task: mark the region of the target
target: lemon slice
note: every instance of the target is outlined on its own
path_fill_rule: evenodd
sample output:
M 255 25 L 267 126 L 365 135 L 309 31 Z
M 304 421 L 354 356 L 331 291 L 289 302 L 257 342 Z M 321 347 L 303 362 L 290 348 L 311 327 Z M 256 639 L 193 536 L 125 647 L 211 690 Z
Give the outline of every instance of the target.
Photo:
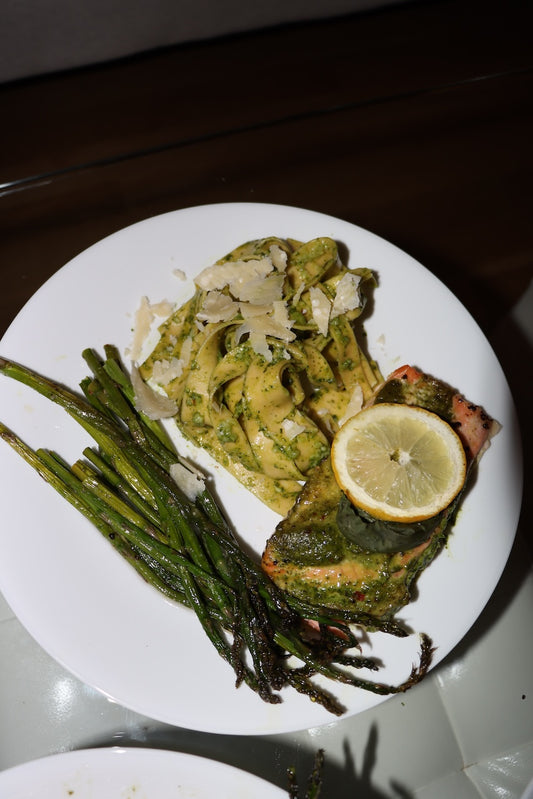
M 431 518 L 449 505 L 461 489 L 466 478 L 466 458 L 462 443 L 450 425 L 435 414 L 420 407 L 394 403 L 380 403 L 363 410 L 348 420 L 335 435 L 331 451 L 332 466 L 337 482 L 353 504 L 379 519 L 409 523 Z

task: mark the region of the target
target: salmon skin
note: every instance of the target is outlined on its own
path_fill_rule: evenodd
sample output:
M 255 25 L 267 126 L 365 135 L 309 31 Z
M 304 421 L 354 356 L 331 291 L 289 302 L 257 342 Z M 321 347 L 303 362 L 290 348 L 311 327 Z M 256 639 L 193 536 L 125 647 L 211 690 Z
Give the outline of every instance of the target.
M 312 471 L 295 504 L 285 519 L 280 522 L 266 546 L 262 559 L 263 569 L 279 587 L 305 601 L 331 609 L 355 614 L 367 614 L 377 619 L 388 619 L 410 601 L 416 579 L 438 554 L 447 538 L 462 492 L 449 507 L 430 520 L 412 525 L 382 523 L 354 508 L 339 487 L 328 456 Z M 467 461 L 466 487 L 474 467 L 500 427 L 481 407 L 470 402 L 449 385 L 411 366 L 403 366 L 395 371 L 380 385 L 367 405 L 385 402 L 394 402 L 422 407 L 439 415 L 455 429 L 464 447 Z

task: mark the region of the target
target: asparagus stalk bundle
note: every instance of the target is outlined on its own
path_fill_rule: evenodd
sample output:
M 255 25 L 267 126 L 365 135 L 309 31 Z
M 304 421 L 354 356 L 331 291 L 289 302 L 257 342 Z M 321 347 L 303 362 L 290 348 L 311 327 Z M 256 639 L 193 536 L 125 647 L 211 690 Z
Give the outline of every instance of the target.
M 268 703 L 281 702 L 280 691 L 289 685 L 338 716 L 345 711 L 335 697 L 312 680 L 315 675 L 383 695 L 405 691 L 423 678 L 431 663 L 432 645 L 428 636 L 422 634 L 420 658 L 405 681 L 395 686 L 360 678 L 357 668 L 378 669 L 375 661 L 352 652 L 358 645 L 352 624 L 402 637 L 408 634 L 395 620 L 381 621 L 366 615 L 335 614 L 305 603 L 280 591 L 254 560 L 243 549 L 206 486 L 192 498 L 181 488 L 171 474 L 171 466 L 181 461 L 163 427 L 136 409 L 133 387 L 115 348 L 107 345 L 104 360 L 88 349 L 82 354 L 92 373 L 81 384 L 82 393 L 77 393 L 17 363 L 0 358 L 0 373 L 26 384 L 60 406 L 89 433 L 94 442 L 77 462 L 69 466 L 57 453 L 42 449 L 33 450 L 0 422 L 0 435 L 52 486 L 93 524 L 146 581 L 173 600 L 193 610 L 218 654 L 234 668 L 236 685 L 245 683 Z

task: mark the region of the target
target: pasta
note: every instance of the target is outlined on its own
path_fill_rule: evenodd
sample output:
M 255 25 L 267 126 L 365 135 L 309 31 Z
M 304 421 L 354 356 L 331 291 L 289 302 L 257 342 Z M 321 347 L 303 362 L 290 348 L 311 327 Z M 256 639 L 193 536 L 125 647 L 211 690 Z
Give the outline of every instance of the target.
M 245 243 L 196 276 L 194 294 L 159 326 L 159 341 L 139 369 L 141 377 L 176 403 L 175 423 L 187 438 L 204 449 L 271 508 L 284 516 L 293 504 L 310 470 L 329 453 L 331 439 L 345 415 L 357 411 L 382 379 L 377 365 L 367 357 L 357 340 L 354 323 L 363 310 L 366 299 L 365 291 L 375 283 L 373 273 L 365 268 L 349 269 L 341 262 L 336 242 L 324 236 L 304 243 L 291 239 L 271 237 Z

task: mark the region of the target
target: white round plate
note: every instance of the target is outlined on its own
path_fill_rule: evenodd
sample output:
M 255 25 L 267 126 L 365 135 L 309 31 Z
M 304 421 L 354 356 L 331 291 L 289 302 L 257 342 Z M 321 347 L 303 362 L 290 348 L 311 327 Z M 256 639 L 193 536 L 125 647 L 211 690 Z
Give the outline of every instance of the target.
M 64 799 L 69 796 L 78 799 L 124 799 L 128 797 L 167 799 L 191 798 L 198 799 L 234 799 L 250 797 L 257 799 L 284 799 L 288 794 L 275 786 L 253 775 L 222 763 L 196 756 L 155 749 L 113 747 L 108 749 L 92 749 L 67 752 L 38 759 L 0 772 L 0 796 L 12 799 Z
M 366 325 L 369 349 L 385 374 L 408 362 L 450 383 L 503 424 L 481 463 L 475 484 L 466 497 L 448 545 L 420 578 L 418 597 L 400 615 L 416 631 L 429 633 L 437 647 L 434 662 L 438 663 L 469 630 L 494 590 L 512 546 L 521 502 L 521 457 L 513 400 L 498 361 L 478 326 L 457 299 L 424 267 L 390 243 L 352 224 L 318 213 L 287 207 L 258 204 L 219 204 L 186 209 L 152 218 L 115 233 L 77 256 L 42 286 L 15 319 L 0 344 L 0 353 L 74 388 L 88 372 L 80 352 L 89 346 L 101 352 L 104 344 L 113 342 L 123 354 L 131 343 L 132 318 L 143 294 L 152 302 L 164 299 L 185 300 L 192 292 L 192 276 L 245 240 L 274 235 L 304 240 L 330 235 L 346 248 L 349 267 L 370 266 L 380 278 Z M 267 705 L 245 686 L 235 690 L 233 672 L 216 654 L 192 612 L 172 604 L 143 582 L 86 520 L 58 496 L 7 445 L 0 447 L 0 498 L 3 516 L 0 531 L 0 587 L 16 615 L 45 650 L 81 679 L 131 709 L 169 724 L 216 733 L 249 734 L 280 733 L 318 726 L 336 718 L 303 696 L 284 690 L 281 705 Z M 65 413 L 29 389 L 9 379 L 0 379 L 0 419 L 31 446 L 51 448 L 73 461 L 90 441 Z M 246 543 L 259 555 L 278 518 L 207 457 L 182 443 L 181 451 L 211 473 L 225 510 Z M 418 655 L 419 641 L 416 635 L 401 640 L 377 633 L 364 648 L 385 662 L 378 679 L 395 683 L 404 680 Z M 367 691 L 332 685 L 350 716 L 378 704 L 383 698 Z M 174 270 L 184 270 L 189 280 L 179 280 Z

